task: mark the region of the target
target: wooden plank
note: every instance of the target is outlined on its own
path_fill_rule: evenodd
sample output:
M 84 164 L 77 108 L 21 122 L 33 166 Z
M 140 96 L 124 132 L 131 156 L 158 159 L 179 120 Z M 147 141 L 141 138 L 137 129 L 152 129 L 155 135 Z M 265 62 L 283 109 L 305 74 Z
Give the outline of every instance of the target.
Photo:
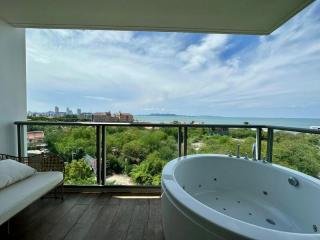
M 83 197 L 84 199 L 84 195 L 82 194 L 76 194 L 70 199 L 69 199 L 58 206 L 57 206 L 55 211 L 54 211 L 48 216 L 46 216 L 46 220 L 47 222 L 52 224 L 56 224 L 60 221 L 61 221 L 63 217 L 67 212 L 71 210 L 74 205 L 78 203 L 79 200 L 80 202 Z
M 149 202 L 150 205 L 149 210 L 149 218 L 147 226 L 145 230 L 144 237 L 143 239 L 147 240 L 151 239 L 156 240 L 163 240 L 164 238 L 162 226 L 161 208 L 161 204 L 160 199 L 150 199 Z
M 58 240 L 63 239 L 67 235 L 71 228 L 75 225 L 78 220 L 83 214 L 87 208 L 88 207 L 84 204 L 76 204 L 64 217 L 63 215 L 63 220 L 58 223 L 59 224 L 54 225 L 49 233 L 45 238 L 47 240 Z
M 127 233 L 126 240 L 139 240 L 143 239 L 145 228 L 148 222 L 149 216 L 149 201 L 146 199 L 142 199 L 138 200 L 134 208 L 134 210 L 130 225 Z
M 115 239 L 137 240 L 144 239 L 163 239 L 160 203 L 160 199 L 153 199 L 121 198 L 107 194 L 66 194 L 65 201 L 50 199 L 44 199 L 37 202 L 26 211 L 22 211 L 12 227 L 13 233 L 9 239 L 23 239 L 25 240 L 50 239 L 81 240 L 82 239 L 106 239 L 110 240 Z M 5 230 L 5 226 L 1 226 L 0 239 L 6 239 Z
M 100 194 L 96 193 L 82 193 L 81 196 L 77 202 L 77 204 L 82 204 L 91 205 L 93 203 L 99 198 Z
M 75 205 L 78 200 L 80 196 L 79 194 L 69 194 L 64 201 L 57 200 L 53 199 L 48 204 L 43 210 L 39 211 L 37 220 L 30 222 L 30 225 L 26 231 L 19 235 L 20 239 L 30 240 L 45 239 L 47 235 L 53 226 L 59 222 L 64 220 L 63 216 Z
M 92 239 L 96 240 L 109 238 L 108 231 L 112 226 L 111 224 L 112 224 L 113 219 L 117 212 L 119 207 L 118 201 L 113 201 L 111 197 L 105 203 L 95 220 L 92 224 L 89 230 L 83 239 Z
M 15 224 L 14 225 L 21 223 L 24 223 L 24 216 L 34 216 L 45 207 L 48 203 L 48 199 L 39 199 L 19 213 L 14 217 L 11 220 L 11 224 Z
M 28 221 L 22 221 L 18 224 L 16 225 L 12 225 L 12 235 L 11 237 L 19 239 L 28 239 L 28 235 L 32 235 L 34 234 L 34 230 L 35 226 L 38 230 L 42 224 L 44 219 L 56 210 L 57 206 L 58 206 L 65 203 L 71 201 L 69 200 L 75 196 L 73 193 L 73 195 L 69 195 L 66 199 L 68 201 L 61 202 L 63 201 L 52 199 L 40 199 L 37 204 L 41 205 L 41 209 L 38 209 L 40 210 L 33 213 L 35 214 L 28 214 L 28 212 L 24 212 L 24 211 L 21 212 L 21 216 L 19 216 L 19 218 L 24 219 L 28 219 Z
M 114 217 L 108 232 L 107 231 L 108 240 L 118 240 L 125 239 L 127 235 L 128 230 L 130 226 L 132 215 L 133 217 L 134 208 L 137 202 L 137 200 L 133 199 L 121 199 L 121 203 L 118 210 L 116 215 Z
M 79 219 L 78 221 L 72 228 L 65 238 L 65 240 L 80 240 L 85 239 L 85 237 L 88 233 L 93 224 L 104 206 L 106 203 L 110 198 L 110 196 L 106 194 L 95 194 L 95 200 L 88 208 L 85 212 Z
M 35 202 L 12 218 L 10 220 L 10 225 L 12 237 L 14 236 L 12 235 L 17 235 L 27 228 L 27 226 L 25 222 L 25 216 L 28 216 L 30 222 L 34 221 L 39 216 L 37 216 L 39 212 L 43 210 L 48 204 L 48 199 L 40 199 Z

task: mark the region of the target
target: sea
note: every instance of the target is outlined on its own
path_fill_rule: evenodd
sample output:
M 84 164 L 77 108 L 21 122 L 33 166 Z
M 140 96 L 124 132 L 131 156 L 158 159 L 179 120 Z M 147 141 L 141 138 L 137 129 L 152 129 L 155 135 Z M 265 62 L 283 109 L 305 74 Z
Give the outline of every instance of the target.
M 312 126 L 320 126 L 320 119 L 306 118 L 268 118 L 246 117 L 232 117 L 210 116 L 195 116 L 173 115 L 134 115 L 135 121 L 141 122 L 162 123 L 171 123 L 175 121 L 178 121 L 182 123 L 190 123 L 192 122 L 210 124 L 242 124 L 247 121 L 249 124 L 268 125 L 280 126 L 291 127 L 310 128 Z

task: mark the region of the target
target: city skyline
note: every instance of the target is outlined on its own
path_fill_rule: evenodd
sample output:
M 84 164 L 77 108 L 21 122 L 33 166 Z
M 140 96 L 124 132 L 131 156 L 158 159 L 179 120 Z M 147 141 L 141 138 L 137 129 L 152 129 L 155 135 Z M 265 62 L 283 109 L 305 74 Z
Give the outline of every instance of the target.
M 135 114 L 168 113 L 183 115 L 237 116 L 268 117 L 295 117 L 320 118 L 320 113 L 317 109 L 320 104 L 319 86 L 320 64 L 320 2 L 315 2 L 269 36 L 177 33 L 111 31 L 53 30 L 27 29 L 27 60 L 28 111 L 44 111 L 57 104 L 65 109 L 67 106 L 73 109 L 81 108 L 85 112 L 96 112 L 108 110 L 115 112 L 119 110 Z
M 58 106 L 54 106 L 54 108 L 53 109 L 49 109 L 45 111 L 28 111 L 28 114 L 38 114 L 36 113 L 43 114 L 52 115 L 54 114 L 59 115 L 63 114 L 64 115 L 78 115 L 85 114 L 104 113 L 108 113 L 112 114 L 112 111 L 108 110 L 109 111 L 103 110 L 105 111 L 89 112 L 83 112 L 81 108 L 76 108 L 74 112 L 72 109 L 73 108 L 68 107 L 64 108 L 66 109 L 65 111 L 61 111 L 61 108 Z M 112 115 L 121 114 L 128 114 L 121 111 L 120 110 L 113 113 L 115 114 Z

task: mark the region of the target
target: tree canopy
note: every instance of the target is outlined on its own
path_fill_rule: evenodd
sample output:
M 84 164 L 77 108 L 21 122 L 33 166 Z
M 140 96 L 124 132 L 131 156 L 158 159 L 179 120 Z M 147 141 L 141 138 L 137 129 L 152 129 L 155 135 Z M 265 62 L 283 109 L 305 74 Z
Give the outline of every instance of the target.
M 109 167 L 106 173 L 128 174 L 136 184 L 156 185 L 160 185 L 161 172 L 165 164 L 169 161 L 177 157 L 177 128 L 151 128 L 108 127 L 106 132 L 107 150 L 107 159 Z M 91 168 L 83 159 L 86 154 L 95 157 L 95 129 L 91 127 L 55 127 L 49 126 L 40 128 L 45 131 L 45 139 L 48 144 L 49 150 L 63 157 L 67 163 L 66 168 L 66 182 L 74 184 L 87 184 L 95 183 L 95 178 Z M 279 131 L 275 131 L 274 137 L 273 162 L 300 171 L 315 177 L 318 177 L 320 170 L 320 138 L 318 135 L 306 134 L 296 134 Z M 216 129 L 194 128 L 189 128 L 188 135 L 188 153 L 191 154 L 203 153 L 236 154 L 237 145 L 240 144 L 240 150 L 242 157 L 246 154 L 251 155 L 252 144 L 255 143 L 255 131 L 250 129 L 228 129 L 228 131 L 221 131 Z M 266 156 L 266 135 L 264 132 L 262 144 L 262 159 Z

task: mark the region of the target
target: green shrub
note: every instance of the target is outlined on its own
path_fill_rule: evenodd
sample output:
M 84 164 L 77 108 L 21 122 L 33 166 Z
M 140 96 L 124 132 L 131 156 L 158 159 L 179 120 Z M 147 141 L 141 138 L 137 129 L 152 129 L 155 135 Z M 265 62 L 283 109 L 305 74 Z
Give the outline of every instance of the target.
M 151 153 L 153 154 L 148 155 L 147 159 L 138 165 L 134 166 L 130 174 L 131 178 L 132 177 L 133 181 L 139 184 L 154 185 L 159 185 L 161 180 L 160 179 L 161 173 L 163 168 L 166 163 L 167 162 L 161 159 L 160 160 L 160 156 L 158 152 Z
M 84 160 L 85 159 L 81 159 L 79 160 L 73 160 L 65 166 L 65 183 L 68 184 L 94 184 L 96 181 L 95 175 L 90 167 Z

